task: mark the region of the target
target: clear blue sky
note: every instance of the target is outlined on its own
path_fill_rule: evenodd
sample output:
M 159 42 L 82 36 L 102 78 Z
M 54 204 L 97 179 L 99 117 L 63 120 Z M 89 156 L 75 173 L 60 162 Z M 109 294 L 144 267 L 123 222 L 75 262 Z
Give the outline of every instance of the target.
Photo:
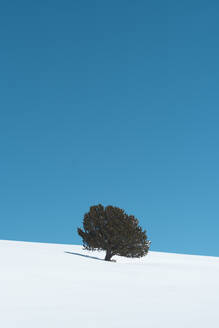
M 0 91 L 0 239 L 4 239 L 81 244 L 76 231 L 90 205 L 101 203 L 119 206 L 139 218 L 141 225 L 146 228 L 154 250 L 219 256 L 218 232 L 219 228 L 219 45 L 218 1 L 130 1 L 126 0 L 98 1 L 1 1 L 0 8 Z

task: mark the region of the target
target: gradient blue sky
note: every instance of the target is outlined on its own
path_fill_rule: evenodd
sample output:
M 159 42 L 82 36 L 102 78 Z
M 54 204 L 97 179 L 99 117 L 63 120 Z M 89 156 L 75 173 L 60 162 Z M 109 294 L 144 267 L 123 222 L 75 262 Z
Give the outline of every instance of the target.
M 77 244 L 81 243 L 76 231 L 90 205 L 99 203 L 116 205 L 125 209 L 128 213 L 136 215 L 152 241 L 152 250 L 219 256 L 218 232 L 219 228 L 219 41 L 219 1 L 130 1 L 126 0 L 96 1 L 0 1 L 0 91 L 0 239 L 6 239 Z

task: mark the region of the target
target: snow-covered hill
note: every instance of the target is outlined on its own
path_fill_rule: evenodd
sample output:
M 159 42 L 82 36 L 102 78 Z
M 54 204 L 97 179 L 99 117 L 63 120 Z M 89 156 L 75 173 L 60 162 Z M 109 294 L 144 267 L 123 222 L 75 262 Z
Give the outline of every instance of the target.
M 151 252 L 144 259 L 130 259 L 115 257 L 116 263 L 103 262 L 104 253 L 84 251 L 81 246 L 4 241 L 0 241 L 0 327 L 5 328 L 139 328 L 219 328 L 219 258 Z

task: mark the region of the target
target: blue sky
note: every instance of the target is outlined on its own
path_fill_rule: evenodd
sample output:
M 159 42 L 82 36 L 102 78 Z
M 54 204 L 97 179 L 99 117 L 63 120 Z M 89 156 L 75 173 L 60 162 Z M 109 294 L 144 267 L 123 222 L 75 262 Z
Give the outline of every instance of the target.
M 81 244 L 76 231 L 90 205 L 101 203 L 119 206 L 137 217 L 152 241 L 152 250 L 219 256 L 218 232 L 219 228 L 219 131 L 219 113 L 218 80 L 219 76 L 218 15 L 219 5 L 217 1 L 121 1 L 83 1 L 2 1 L 0 5 L 0 91 L 0 239 Z

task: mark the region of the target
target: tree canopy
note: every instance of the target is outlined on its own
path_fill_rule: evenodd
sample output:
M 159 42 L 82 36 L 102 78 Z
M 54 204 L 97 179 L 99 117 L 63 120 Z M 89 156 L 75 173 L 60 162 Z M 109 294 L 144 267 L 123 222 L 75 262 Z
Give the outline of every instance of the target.
M 141 257 L 147 254 L 149 249 L 150 243 L 147 238 L 146 231 L 141 228 L 137 219 L 132 215 L 126 214 L 124 210 L 113 206 L 104 206 L 100 204 L 99 205 L 91 206 L 89 212 L 84 214 L 83 229 L 78 228 L 78 233 L 82 238 L 85 249 L 90 250 L 106 250 L 106 255 L 105 260 L 111 261 L 112 256 L 117 255 L 128 257 Z

